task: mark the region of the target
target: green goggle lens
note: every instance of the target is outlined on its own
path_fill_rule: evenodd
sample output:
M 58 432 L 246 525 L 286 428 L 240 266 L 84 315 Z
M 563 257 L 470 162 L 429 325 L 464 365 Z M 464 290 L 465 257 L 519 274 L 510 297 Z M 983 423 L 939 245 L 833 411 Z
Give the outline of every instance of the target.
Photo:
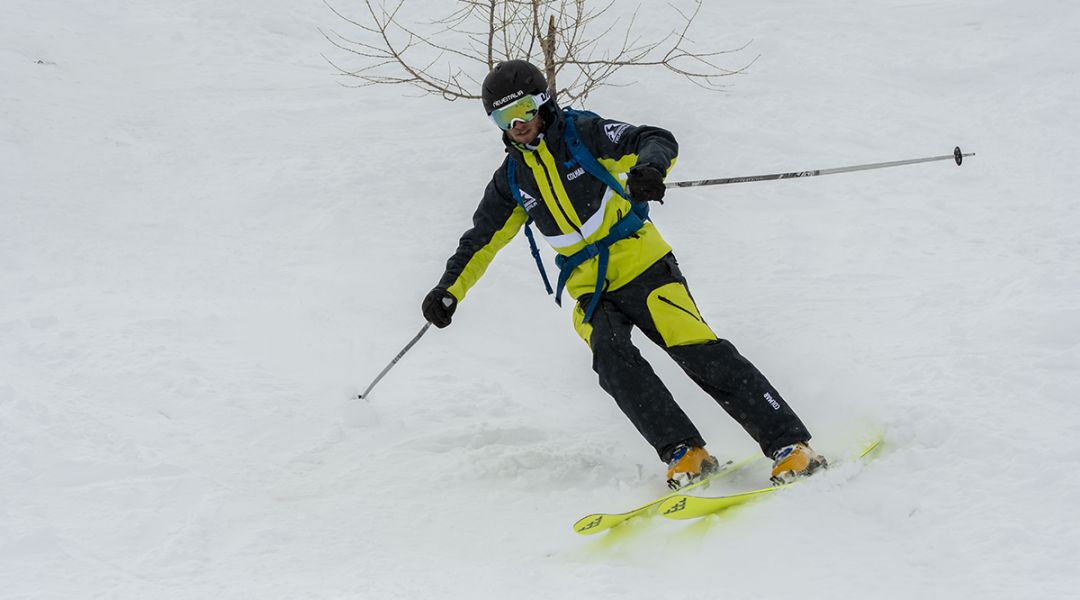
M 530 122 L 539 112 L 540 108 L 548 99 L 548 95 L 544 93 L 523 97 L 501 108 L 493 110 L 490 116 L 497 126 L 503 130 L 509 130 L 517 121 Z

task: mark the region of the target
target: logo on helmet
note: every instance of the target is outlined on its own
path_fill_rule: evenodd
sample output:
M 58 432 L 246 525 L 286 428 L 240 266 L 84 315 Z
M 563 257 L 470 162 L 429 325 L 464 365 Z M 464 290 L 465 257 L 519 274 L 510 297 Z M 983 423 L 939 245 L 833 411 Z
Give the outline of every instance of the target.
M 497 108 L 508 102 L 516 99 L 524 95 L 524 91 L 519 90 L 498 100 L 497 100 L 492 103 L 493 107 Z

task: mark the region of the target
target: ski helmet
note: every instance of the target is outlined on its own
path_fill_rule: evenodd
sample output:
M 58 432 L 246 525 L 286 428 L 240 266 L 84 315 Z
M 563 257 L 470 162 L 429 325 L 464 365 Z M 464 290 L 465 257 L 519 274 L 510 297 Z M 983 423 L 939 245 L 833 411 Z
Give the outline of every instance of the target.
M 510 60 L 498 63 L 486 77 L 482 85 L 482 99 L 485 110 L 490 115 L 493 110 L 506 103 L 526 95 L 540 94 L 547 91 L 547 83 L 543 74 L 535 65 L 523 60 Z

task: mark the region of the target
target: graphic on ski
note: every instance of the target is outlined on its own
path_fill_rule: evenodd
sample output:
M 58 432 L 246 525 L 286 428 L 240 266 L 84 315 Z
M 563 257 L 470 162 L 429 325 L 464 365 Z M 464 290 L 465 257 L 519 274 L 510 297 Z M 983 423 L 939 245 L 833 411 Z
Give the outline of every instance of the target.
M 661 503 L 671 497 L 684 494 L 690 490 L 704 487 L 720 478 L 728 476 L 748 465 L 764 458 L 758 455 L 754 455 L 737 462 L 729 461 L 722 465 L 719 471 L 706 478 L 656 499 L 629 511 L 621 513 L 594 513 L 581 518 L 573 526 L 574 531 L 581 535 L 593 535 L 610 529 L 632 518 L 649 513 Z
M 716 513 L 747 502 L 785 488 L 801 480 L 797 480 L 791 483 L 729 495 L 716 497 L 693 496 L 687 495 L 681 490 L 661 500 L 657 511 L 667 519 L 684 520 L 697 518 Z M 864 448 L 857 456 L 861 459 L 866 459 L 876 449 L 880 446 L 882 440 L 880 436 Z

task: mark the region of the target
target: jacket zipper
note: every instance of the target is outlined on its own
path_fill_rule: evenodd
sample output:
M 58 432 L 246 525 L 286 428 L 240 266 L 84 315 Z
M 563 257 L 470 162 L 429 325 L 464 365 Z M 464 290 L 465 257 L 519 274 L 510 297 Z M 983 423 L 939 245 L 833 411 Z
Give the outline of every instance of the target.
M 584 239 L 584 236 L 581 230 L 575 225 L 562 205 L 555 190 L 551 176 L 544 162 L 538 156 L 536 160 L 541 167 L 545 175 L 547 185 L 548 185 L 551 195 L 560 211 L 571 228 L 576 232 Z
M 676 308 L 686 313 L 692 317 L 699 322 L 704 322 L 699 317 L 692 312 L 685 308 L 675 303 L 669 299 L 663 296 L 658 296 L 659 300 Z

